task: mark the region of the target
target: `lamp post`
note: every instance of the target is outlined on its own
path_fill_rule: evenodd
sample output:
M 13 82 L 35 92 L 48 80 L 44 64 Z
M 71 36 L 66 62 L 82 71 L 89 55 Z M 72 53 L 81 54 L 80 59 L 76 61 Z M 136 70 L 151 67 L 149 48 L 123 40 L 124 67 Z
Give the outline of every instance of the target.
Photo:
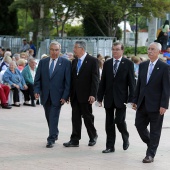
M 143 7 L 142 4 L 138 3 L 137 0 L 135 1 L 137 2 L 133 5 L 131 6 L 134 8 L 136 8 L 136 23 L 135 36 L 135 57 L 137 54 L 137 47 L 138 39 L 137 41 L 138 35 L 138 14 L 137 16 L 138 12 L 138 8 L 142 8 Z

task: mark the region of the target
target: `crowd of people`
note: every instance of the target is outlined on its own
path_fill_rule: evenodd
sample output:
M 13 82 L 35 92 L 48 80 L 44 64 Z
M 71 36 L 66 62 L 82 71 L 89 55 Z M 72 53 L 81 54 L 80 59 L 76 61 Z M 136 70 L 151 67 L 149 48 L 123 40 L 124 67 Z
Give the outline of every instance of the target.
M 76 41 L 73 50 L 74 53 L 61 54 L 61 45 L 56 41 L 52 41 L 49 46 L 49 55 L 43 54 L 37 66 L 36 61 L 32 54 L 28 57 L 21 50 L 20 57 L 28 61 L 21 67 L 18 54 L 13 55 L 12 60 L 7 62 L 3 59 L 4 64 L 1 68 L 3 72 L 3 83 L 0 87 L 1 107 L 10 109 L 12 107 L 8 103 L 8 97 L 10 89 L 13 93 L 13 106 L 20 107 L 19 91 L 24 94 L 24 105 L 29 106 L 36 106 L 36 100 L 39 98 L 44 109 L 46 119 L 49 130 L 46 147 L 51 149 L 58 139 L 59 131 L 58 127 L 59 117 L 62 106 L 70 101 L 72 109 L 72 131 L 69 142 L 62 143 L 66 147 L 79 147 L 79 142 L 81 138 L 82 120 L 83 118 L 89 139 L 88 146 L 93 147 L 97 142 L 98 134 L 94 124 L 94 117 L 92 109 L 92 104 L 96 101 L 100 107 L 104 105 L 106 116 L 105 126 L 106 136 L 106 148 L 101 152 L 105 154 L 115 152 L 116 126 L 121 134 L 123 142 L 122 149 L 126 150 L 130 147 L 129 134 L 126 121 L 126 104 L 131 102 L 131 108 L 136 110 L 135 126 L 142 140 L 147 146 L 146 155 L 142 161 L 144 163 L 153 163 L 159 143 L 161 132 L 164 114 L 168 108 L 169 103 L 170 85 L 170 69 L 169 65 L 159 59 L 159 55 L 161 51 L 161 44 L 156 42 L 151 43 L 148 48 L 148 59 L 144 59 L 136 56 L 131 57 L 130 59 L 124 56 L 124 47 L 120 42 L 113 43 L 112 49 L 112 56 L 106 56 L 104 57 L 99 54 L 95 57 L 91 56 L 86 50 L 86 43 L 83 41 Z M 22 49 L 29 50 L 25 43 Z M 147 129 L 150 124 L 150 130 Z M 168 60 L 167 55 L 164 57 Z
M 34 95 L 33 85 L 37 62 L 35 58 L 34 52 L 36 52 L 35 48 L 31 50 L 31 46 L 27 43 L 26 39 L 23 39 L 23 44 L 20 49 L 18 53 L 12 54 L 11 50 L 9 48 L 5 50 L 1 46 L 0 49 L 0 78 L 1 76 L 0 83 L 0 99 L 1 105 L 3 109 L 11 109 L 13 105 L 14 106 L 16 107 L 20 107 L 21 101 L 22 96 L 24 101 L 23 105 L 30 106 L 36 106 L 36 101 Z M 12 95 L 9 95 L 9 93 L 12 93 Z M 10 98 L 10 96 L 13 96 L 13 98 Z

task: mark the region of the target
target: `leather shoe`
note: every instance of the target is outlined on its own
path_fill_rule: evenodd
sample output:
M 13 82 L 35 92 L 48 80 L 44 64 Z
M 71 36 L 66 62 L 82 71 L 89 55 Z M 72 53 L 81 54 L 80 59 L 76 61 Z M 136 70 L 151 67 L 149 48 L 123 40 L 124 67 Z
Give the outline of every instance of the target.
M 123 143 L 123 149 L 126 150 L 128 149 L 129 145 L 130 145 L 129 140 L 125 141 Z
M 77 142 L 70 141 L 66 143 L 64 143 L 62 144 L 66 147 L 79 147 L 79 143 Z
M 4 109 L 11 109 L 12 107 L 7 104 L 1 104 L 1 107 Z
M 29 104 L 24 102 L 23 105 L 26 106 L 32 106 Z
M 150 163 L 154 161 L 154 160 L 155 159 L 150 156 L 146 156 L 143 160 L 142 162 L 145 163 Z
M 11 104 L 13 105 L 11 106 L 20 107 L 20 104 Z
M 102 153 L 110 153 L 115 151 L 115 149 L 107 148 L 107 149 L 102 151 Z
M 97 136 L 93 139 L 90 139 L 88 145 L 89 146 L 94 146 L 95 145 L 97 141 L 98 135 L 95 135 Z
M 52 148 L 54 146 L 54 142 L 48 142 L 46 146 L 46 148 Z

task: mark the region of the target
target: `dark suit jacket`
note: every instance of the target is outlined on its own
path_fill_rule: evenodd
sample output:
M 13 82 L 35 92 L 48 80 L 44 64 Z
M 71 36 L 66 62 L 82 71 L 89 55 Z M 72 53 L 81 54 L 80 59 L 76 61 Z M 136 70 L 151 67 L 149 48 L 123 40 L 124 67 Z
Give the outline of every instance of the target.
M 133 63 L 129 60 L 123 57 L 120 63 L 115 77 L 114 78 L 113 69 L 113 59 L 111 59 L 105 62 L 104 65 L 102 73 L 101 81 L 99 86 L 98 97 L 98 101 L 101 103 L 104 97 L 104 107 L 106 108 L 110 108 L 112 105 L 114 100 L 114 102 L 115 106 L 119 108 L 125 107 L 124 103 L 131 102 L 133 98 L 135 85 L 134 74 L 134 68 Z
M 146 85 L 147 77 L 147 73 L 149 62 L 149 61 L 144 62 L 140 64 L 139 69 L 139 73 L 137 85 L 134 98 L 134 103 L 137 104 L 137 108 L 139 108 L 144 98 L 145 100 L 145 106 L 148 112 L 154 112 L 159 111 L 160 107 L 162 107 L 168 109 L 169 102 L 170 86 L 170 80 L 169 75 L 170 77 L 170 66 L 165 63 L 159 60 L 158 60 L 153 70 L 150 78 L 147 84 Z
M 98 60 L 88 54 L 87 54 L 83 62 L 78 75 L 77 74 L 77 65 L 78 59 L 74 59 L 72 62 L 72 73 L 71 94 L 70 96 L 71 102 L 74 98 L 76 94 L 77 98 L 78 102 L 83 103 L 88 103 L 89 96 L 93 96 L 96 98 L 97 93 L 98 89 L 99 79 L 99 71 Z
M 41 98 L 41 103 L 44 105 L 46 102 L 50 93 L 51 100 L 54 106 L 60 106 L 60 99 L 62 98 L 66 100 L 68 100 L 70 92 L 71 76 L 71 62 L 65 58 L 59 57 L 52 75 L 50 79 L 49 72 L 49 66 L 50 58 L 47 58 L 40 60 L 37 70 L 34 82 L 34 93 L 36 93 L 40 94 Z

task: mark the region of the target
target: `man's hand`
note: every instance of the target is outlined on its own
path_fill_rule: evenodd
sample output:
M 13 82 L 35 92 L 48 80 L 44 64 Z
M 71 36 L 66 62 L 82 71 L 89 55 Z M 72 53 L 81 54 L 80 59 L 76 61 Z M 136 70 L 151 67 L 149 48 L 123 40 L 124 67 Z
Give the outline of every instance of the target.
M 98 103 L 98 107 L 102 107 L 102 102 L 97 101 Z
M 93 104 L 95 100 L 95 97 L 91 96 L 90 95 L 88 100 L 90 104 Z
M 135 103 L 131 103 L 132 105 L 132 109 L 137 110 L 137 105 Z
M 28 87 L 29 86 L 25 85 L 23 86 L 26 91 L 28 88 Z
M 39 98 L 39 94 L 35 93 L 34 95 L 36 100 L 40 99 Z
M 160 107 L 160 114 L 163 115 L 166 111 L 166 109 L 162 107 Z
M 66 101 L 65 100 L 65 99 L 61 99 L 60 101 L 62 106 Z

